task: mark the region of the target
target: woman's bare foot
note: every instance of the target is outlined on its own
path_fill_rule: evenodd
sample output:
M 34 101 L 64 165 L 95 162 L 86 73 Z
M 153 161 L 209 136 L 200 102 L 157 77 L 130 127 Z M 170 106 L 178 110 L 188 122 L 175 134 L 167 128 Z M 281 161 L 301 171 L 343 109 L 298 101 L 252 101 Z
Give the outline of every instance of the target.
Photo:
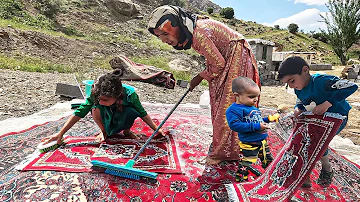
M 133 139 L 140 139 L 140 137 L 136 134 L 128 129 L 129 130 L 124 130 L 123 133 L 125 136 L 126 137 Z

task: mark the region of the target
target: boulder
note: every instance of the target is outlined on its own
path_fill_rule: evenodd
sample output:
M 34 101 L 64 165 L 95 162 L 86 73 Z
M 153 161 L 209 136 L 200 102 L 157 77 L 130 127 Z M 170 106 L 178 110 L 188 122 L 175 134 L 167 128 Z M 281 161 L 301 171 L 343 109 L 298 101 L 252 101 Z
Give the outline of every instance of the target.
M 130 0 L 103 0 L 105 5 L 112 11 L 119 14 L 127 16 L 132 16 L 136 15 L 140 13 L 141 7 L 137 4 L 134 3 Z
M 175 59 L 171 61 L 168 64 L 171 70 L 178 71 L 188 72 L 190 71 L 193 64 L 190 63 L 190 62 L 183 60 L 179 59 Z

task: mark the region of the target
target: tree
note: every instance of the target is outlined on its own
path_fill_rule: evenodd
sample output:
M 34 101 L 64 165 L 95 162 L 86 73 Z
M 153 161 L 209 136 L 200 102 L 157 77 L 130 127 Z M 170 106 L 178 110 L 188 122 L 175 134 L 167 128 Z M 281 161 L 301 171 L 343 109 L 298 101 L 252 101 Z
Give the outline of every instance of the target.
M 207 10 L 208 14 L 212 14 L 214 12 L 214 8 L 212 7 L 208 7 Z
M 230 19 L 234 17 L 234 9 L 231 7 L 225 7 L 227 8 L 222 8 L 220 12 L 220 15 L 224 16 L 225 18 Z
M 346 54 L 348 49 L 355 43 L 360 39 L 360 0 L 329 0 L 326 5 L 329 10 L 329 14 L 323 15 L 319 14 L 327 26 L 327 30 L 320 29 L 322 33 L 326 36 L 328 42 L 332 47 L 335 53 L 340 59 L 342 65 L 345 65 L 347 59 Z
M 293 23 L 292 23 L 288 25 L 288 29 L 290 33 L 294 34 L 294 33 L 298 32 L 299 27 L 298 26 L 297 24 Z
M 278 25 L 274 25 L 274 27 L 276 30 L 280 30 L 280 26 Z

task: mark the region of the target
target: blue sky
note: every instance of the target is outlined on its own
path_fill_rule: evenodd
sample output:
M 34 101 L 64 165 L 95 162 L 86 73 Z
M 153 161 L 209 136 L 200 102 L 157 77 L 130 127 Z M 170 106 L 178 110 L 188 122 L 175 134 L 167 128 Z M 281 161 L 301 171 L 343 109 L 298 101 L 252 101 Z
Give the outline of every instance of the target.
M 269 26 L 280 25 L 281 28 L 286 28 L 290 23 L 294 23 L 298 24 L 300 30 L 302 29 L 306 32 L 314 30 L 315 31 L 319 31 L 319 27 L 321 28 L 325 28 L 324 23 L 318 22 L 322 18 L 318 15 L 321 13 L 323 14 L 328 11 L 325 5 L 329 0 L 211 0 L 215 3 L 222 7 L 230 7 L 234 8 L 236 19 L 242 19 L 248 21 L 252 21 Z

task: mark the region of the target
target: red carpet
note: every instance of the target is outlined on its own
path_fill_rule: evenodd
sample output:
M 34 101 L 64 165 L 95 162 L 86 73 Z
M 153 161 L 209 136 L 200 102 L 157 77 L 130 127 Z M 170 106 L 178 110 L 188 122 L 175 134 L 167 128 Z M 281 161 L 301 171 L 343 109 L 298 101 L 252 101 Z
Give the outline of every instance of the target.
M 75 172 L 88 172 L 92 171 L 92 167 L 91 160 L 96 160 L 116 164 L 126 164 L 127 161 L 133 158 L 145 142 L 147 138 L 153 132 L 143 123 L 141 119 L 136 119 L 133 129 L 138 133 L 144 134 L 141 140 L 130 139 L 126 139 L 118 137 L 109 138 L 106 142 L 101 143 L 95 142 L 95 136 L 89 137 L 75 137 L 69 136 L 65 137 L 64 142 L 65 144 L 55 150 L 41 154 L 36 158 L 26 163 L 27 165 L 22 169 L 23 171 L 36 170 Z M 139 157 L 134 166 L 136 168 L 146 170 L 153 172 L 174 173 L 181 173 L 181 169 L 179 160 L 177 154 L 175 143 L 172 135 L 168 134 L 167 136 L 159 138 L 154 138 Z M 93 125 L 90 121 L 89 124 Z
M 182 201 L 230 201 L 233 197 L 235 192 L 238 200 L 242 201 L 240 192 L 233 191 L 236 187 L 245 187 L 234 184 L 237 167 L 237 162 L 223 162 L 216 166 L 203 166 L 197 162 L 205 157 L 211 142 L 211 121 L 208 110 L 180 106 L 170 118 L 163 128 L 166 130 L 177 129 L 173 136 L 181 162 L 183 174 L 166 174 L 160 173 L 156 182 L 149 180 L 134 181 L 101 173 L 89 172 L 76 173 L 47 171 L 34 171 L 18 172 L 14 168 L 20 161 L 33 152 L 40 139 L 59 130 L 66 120 L 61 120 L 34 127 L 28 130 L 0 136 L 0 159 L 0 201 L 41 201 L 45 200 L 54 201 Z M 329 188 L 323 188 L 315 185 L 310 189 L 300 189 L 293 193 L 291 201 L 359 201 L 360 179 L 360 168 L 330 150 L 331 161 L 335 171 L 333 183 Z M 282 122 L 270 133 L 269 140 L 273 154 L 278 154 L 290 134 L 288 125 Z M 91 137 L 99 131 L 90 118 L 86 117 L 66 134 L 75 137 Z M 170 110 L 172 106 L 156 105 L 144 105 L 150 115 L 158 120 L 162 120 Z M 318 176 L 319 169 L 318 163 L 310 176 L 315 180 Z M 278 182 L 288 183 L 280 177 L 277 177 Z M 226 189 L 225 184 L 232 185 L 234 189 Z M 264 172 L 259 165 L 255 165 L 260 171 Z M 255 182 L 256 177 L 252 176 L 251 180 Z M 264 115 L 270 111 L 263 110 Z M 284 121 L 291 123 L 290 119 Z
M 233 198 L 239 198 L 240 201 L 283 201 L 288 200 L 293 196 L 295 191 L 300 187 L 312 170 L 327 148 L 331 140 L 340 126 L 342 120 L 333 117 L 308 115 L 302 119 L 298 120 L 293 133 L 268 169 L 266 169 L 265 173 L 255 180 L 247 183 L 228 185 L 228 190 L 235 191 Z

